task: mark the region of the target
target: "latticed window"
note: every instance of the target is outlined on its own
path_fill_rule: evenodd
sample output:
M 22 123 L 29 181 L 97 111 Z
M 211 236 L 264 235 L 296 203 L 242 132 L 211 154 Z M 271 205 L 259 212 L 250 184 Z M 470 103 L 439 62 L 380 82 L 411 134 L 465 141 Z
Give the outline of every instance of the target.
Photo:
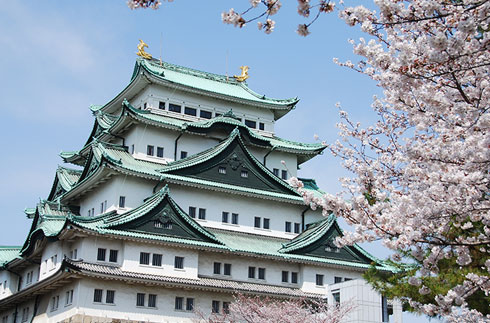
M 298 283 L 298 273 L 296 272 L 292 272 L 291 275 L 291 283 L 296 284 Z
M 106 257 L 106 249 L 102 248 L 98 248 L 97 256 L 97 260 L 100 261 L 105 261 Z
M 93 301 L 96 303 L 100 303 L 102 302 L 102 298 L 103 290 L 101 289 L 94 289 L 94 294 Z
M 113 290 L 107 290 L 106 293 L 106 303 L 109 304 L 114 304 L 115 295 L 115 291 Z
M 238 224 L 238 220 L 239 214 L 236 213 L 232 213 L 232 224 Z
M 184 267 L 184 257 L 176 256 L 175 257 L 174 264 L 174 268 L 179 269 L 183 269 Z
M 193 311 L 194 309 L 194 298 L 187 298 L 186 301 L 186 310 L 189 311 Z
M 137 293 L 136 306 L 140 306 L 143 307 L 145 303 L 145 294 L 143 293 Z
M 323 286 L 324 284 L 324 275 L 320 274 L 317 274 L 316 277 L 316 285 L 319 286 Z
M 162 255 L 160 254 L 153 254 L 152 261 L 152 265 L 155 266 L 162 266 Z
M 196 216 L 196 207 L 189 206 L 189 216 L 193 218 L 197 217 Z
M 212 113 L 209 111 L 204 110 L 200 110 L 200 116 L 201 118 L 210 119 L 212 118 Z
M 147 265 L 149 265 L 150 253 L 142 252 L 140 252 L 140 264 Z
M 182 310 L 183 308 L 183 304 L 184 298 L 182 297 L 176 297 L 175 300 L 175 309 L 178 310 Z
M 226 167 L 221 166 L 218 168 L 218 172 L 221 174 L 226 174 Z
M 270 229 L 270 219 L 266 218 L 264 218 L 263 221 L 263 228 L 266 229 Z
M 231 274 L 231 264 L 229 264 L 225 263 L 224 266 L 224 275 L 230 276 Z
M 252 266 L 249 266 L 248 271 L 248 278 L 255 278 L 255 272 L 256 268 Z
M 155 308 L 156 306 L 157 295 L 153 294 L 149 294 L 148 301 L 148 307 Z
M 265 279 L 265 275 L 266 269 L 264 268 L 259 268 L 258 271 L 258 278 L 263 280 Z
M 287 271 L 282 271 L 282 282 L 286 282 L 287 283 L 289 279 L 289 272 Z
M 117 262 L 118 256 L 118 250 L 110 250 L 109 257 L 109 262 Z
M 229 212 L 222 212 L 222 222 L 224 223 L 228 223 L 229 221 Z
M 213 273 L 216 274 L 221 274 L 221 263 L 218 262 L 214 262 Z
M 199 216 L 198 214 L 199 219 L 204 220 L 206 219 L 206 209 L 202 208 L 199 208 Z
M 219 313 L 220 306 L 220 302 L 215 300 L 213 300 L 212 303 L 212 313 Z

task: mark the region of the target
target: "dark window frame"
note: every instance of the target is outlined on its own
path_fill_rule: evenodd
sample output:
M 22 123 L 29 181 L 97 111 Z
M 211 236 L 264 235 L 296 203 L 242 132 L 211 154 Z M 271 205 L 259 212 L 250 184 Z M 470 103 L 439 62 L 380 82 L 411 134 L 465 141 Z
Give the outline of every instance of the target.
M 162 261 L 163 255 L 161 254 L 153 254 L 152 257 L 152 266 L 162 267 Z
M 181 297 L 177 296 L 175 298 L 175 304 L 174 309 L 177 310 L 183 310 L 184 298 L 185 297 Z
M 213 274 L 217 275 L 221 275 L 221 263 L 219 262 L 214 262 L 213 265 Z
M 198 213 L 198 218 L 201 220 L 205 220 L 206 218 L 206 209 L 204 208 L 199 208 Z
M 159 101 L 159 109 L 162 110 L 166 110 L 166 103 L 162 101 Z
M 140 252 L 140 256 L 139 263 L 141 265 L 149 265 L 150 263 L 150 253 L 146 252 Z
M 199 114 L 201 118 L 207 119 L 211 119 L 212 117 L 212 112 L 207 110 L 200 110 L 200 114 Z
M 97 261 L 104 261 L 105 263 L 106 259 L 106 249 L 104 248 L 98 248 L 97 255 Z
M 224 266 L 223 274 L 227 276 L 231 276 L 232 265 L 228 263 L 225 263 Z
M 289 221 L 285 221 L 285 232 L 291 233 L 292 231 L 292 223 Z
M 189 206 L 189 216 L 192 218 L 196 218 L 196 207 L 192 206 Z
M 109 252 L 109 262 L 117 263 L 118 261 L 118 250 L 112 249 L 110 249 Z
M 136 306 L 139 307 L 144 307 L 145 305 L 145 293 L 137 293 L 136 298 Z
M 164 147 L 158 147 L 157 145 L 157 152 L 156 156 L 160 158 L 163 158 L 164 156 Z
M 154 152 L 155 148 L 154 150 L 154 145 L 147 145 L 147 156 L 154 156 L 155 150 Z
M 169 103 L 168 107 L 168 111 L 172 112 L 181 113 L 182 109 L 182 106 L 177 104 L 171 103 Z
M 124 196 L 119 196 L 119 208 L 125 208 L 126 197 Z
M 114 304 L 115 302 L 115 290 L 106 290 L 106 304 Z
M 248 278 L 253 279 L 255 279 L 256 275 L 256 267 L 252 266 L 249 266 L 248 269 Z
M 260 228 L 261 226 L 261 222 L 262 222 L 260 217 L 254 217 L 254 227 L 256 228 Z
M 222 214 L 222 223 L 229 223 L 229 212 L 223 211 Z
M 282 271 L 281 281 L 284 283 L 289 283 L 289 271 Z
M 322 274 L 316 274 L 316 286 L 324 286 L 324 275 Z
M 184 114 L 187 115 L 193 116 L 197 116 L 197 109 L 195 108 L 190 107 L 186 106 L 184 108 Z
M 291 283 L 293 284 L 297 284 L 298 282 L 298 272 L 291 272 Z
M 186 258 L 179 256 L 175 256 L 174 261 L 174 269 L 184 269 L 184 259 Z
M 237 213 L 232 213 L 232 224 L 237 225 L 238 225 L 239 219 L 239 214 Z
M 263 228 L 266 229 L 270 229 L 270 219 L 268 218 L 263 218 Z
M 155 294 L 149 294 L 148 297 L 148 307 L 151 308 L 156 308 L 157 300 L 157 295 Z
M 188 154 L 188 152 L 186 151 L 181 151 L 180 158 L 181 159 L 187 158 Z
M 258 279 L 265 280 L 266 278 L 265 279 L 266 273 L 266 268 L 258 268 Z
M 244 122 L 247 127 L 255 129 L 257 128 L 257 122 L 253 120 L 245 119 L 245 121 Z
M 102 289 L 94 289 L 94 293 L 93 302 L 96 303 L 102 303 L 102 299 L 103 291 Z

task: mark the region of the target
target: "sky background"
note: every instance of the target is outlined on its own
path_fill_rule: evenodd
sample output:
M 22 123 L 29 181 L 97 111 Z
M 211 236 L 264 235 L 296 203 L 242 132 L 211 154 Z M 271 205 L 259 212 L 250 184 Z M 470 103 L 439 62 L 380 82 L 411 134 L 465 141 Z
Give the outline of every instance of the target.
M 138 40 L 143 39 L 149 46 L 148 52 L 168 62 L 214 73 L 231 75 L 240 73 L 239 66 L 246 65 L 250 66 L 248 83 L 250 88 L 269 97 L 280 98 L 300 97 L 297 108 L 276 123 L 276 135 L 296 141 L 314 142 L 314 134 L 331 144 L 337 140 L 336 124 L 339 120 L 335 103 L 339 101 L 353 119 L 365 125 L 374 122 L 375 116 L 370 107 L 373 95 L 382 93 L 374 82 L 365 76 L 333 63 L 333 58 L 358 61 L 347 39 L 358 39 L 363 36 L 357 28 L 349 27 L 337 18 L 336 13 L 321 17 L 311 28 L 312 34 L 305 38 L 294 33 L 298 24 L 309 21 L 296 14 L 296 1 L 283 1 L 283 7 L 278 15 L 272 17 L 276 22 L 275 32 L 267 36 L 252 23 L 241 29 L 221 23 L 220 13 L 233 7 L 238 11 L 247 9 L 247 0 L 177 1 L 162 4 L 159 10 L 129 10 L 125 0 L 83 1 L 4 1 L 0 7 L 0 66 L 2 73 L 0 80 L 0 106 L 3 121 L 0 130 L 3 148 L 0 160 L 0 228 L 0 245 L 23 245 L 30 223 L 23 212 L 25 207 L 34 207 L 39 200 L 48 197 L 57 166 L 63 163 L 58 155 L 61 150 L 79 150 L 87 139 L 93 125 L 93 118 L 88 108 L 90 104 L 105 104 L 128 84 L 135 63 Z M 326 153 L 304 164 L 299 176 L 314 178 L 322 189 L 331 193 L 340 192 L 339 177 L 348 175 L 341 166 L 341 161 Z M 384 257 L 388 253 L 378 245 L 364 245 L 367 250 L 379 257 Z M 404 314 L 404 323 L 429 322 L 426 318 Z

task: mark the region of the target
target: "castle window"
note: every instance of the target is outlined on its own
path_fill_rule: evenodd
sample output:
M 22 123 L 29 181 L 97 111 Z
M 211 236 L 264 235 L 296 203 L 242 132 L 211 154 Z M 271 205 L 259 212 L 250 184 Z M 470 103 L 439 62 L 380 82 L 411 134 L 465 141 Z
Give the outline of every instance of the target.
M 152 261 L 152 265 L 154 266 L 158 266 L 158 267 L 162 266 L 162 255 L 160 254 L 153 254 Z
M 258 268 L 258 279 L 260 279 L 265 280 L 265 276 L 266 270 L 265 268 Z
M 221 174 L 226 174 L 226 167 L 221 166 L 218 168 L 218 172 Z
M 97 257 L 97 261 L 105 261 L 106 257 L 106 249 L 102 248 L 98 248 Z
M 165 110 L 165 104 L 166 106 L 165 102 L 160 101 L 159 104 L 159 109 L 164 110 Z
M 200 116 L 201 118 L 210 119 L 212 118 L 212 113 L 209 111 L 204 110 L 200 110 Z
M 72 304 L 73 300 L 73 292 L 75 291 L 71 290 L 66 292 L 65 306 Z
M 214 262 L 213 270 L 213 274 L 215 274 L 220 275 L 221 273 L 221 263 L 217 262 Z
M 296 272 L 291 272 L 291 283 L 296 284 L 298 283 L 298 273 Z
M 324 275 L 320 274 L 316 274 L 316 285 L 319 286 L 324 286 Z
M 223 313 L 227 314 L 231 313 L 229 311 L 229 308 L 230 302 L 223 302 Z
M 164 148 L 162 147 L 157 147 L 157 157 L 162 158 L 164 157 Z
M 287 170 L 282 170 L 281 173 L 281 177 L 283 180 L 287 180 L 288 178 Z
M 135 146 L 133 143 L 131 146 L 131 154 L 134 154 L 135 150 Z
M 188 154 L 187 151 L 181 151 L 180 159 L 181 158 L 182 159 L 187 158 Z
M 163 228 L 169 230 L 171 230 L 173 226 L 172 227 L 172 222 L 167 222 L 163 224 Z
M 338 276 L 334 277 L 334 282 L 335 284 L 343 282 L 342 281 L 342 277 L 336 277 Z
M 27 273 L 26 283 L 27 285 L 32 283 L 33 277 L 33 271 L 31 271 Z
M 229 221 L 229 212 L 222 212 L 222 222 L 224 223 L 228 223 Z
M 143 293 L 137 293 L 136 306 L 143 307 L 145 306 L 145 294 Z
M 118 250 L 112 250 L 111 248 L 109 255 L 109 262 L 113 262 L 115 263 L 117 262 L 118 254 Z
M 246 170 L 242 170 L 241 173 L 241 177 L 244 178 L 248 178 L 248 171 Z
M 150 253 L 142 252 L 140 252 L 140 264 L 145 265 L 149 265 Z
M 215 117 L 223 116 L 222 115 L 222 113 L 215 113 Z
M 102 296 L 103 290 L 101 289 L 94 289 L 94 293 L 93 302 L 96 303 L 101 303 L 102 301 Z
M 143 106 L 143 110 L 144 108 L 146 111 L 147 107 L 147 103 L 145 102 Z
M 215 300 L 213 300 L 212 303 L 212 313 L 219 313 L 220 306 L 220 302 Z
M 273 174 L 278 177 L 279 175 L 279 169 L 275 168 L 273 168 Z
M 286 221 L 285 224 L 285 232 L 291 232 L 291 225 L 292 223 L 288 221 Z
M 180 113 L 181 113 L 181 106 L 176 104 L 169 103 L 169 108 L 168 110 L 173 112 Z
M 184 257 L 176 256 L 175 257 L 174 264 L 174 268 L 177 269 L 183 269 L 184 267 Z
M 294 223 L 294 233 L 300 233 L 300 223 Z
M 106 304 L 114 304 L 115 295 L 115 291 L 113 290 L 107 290 L 106 293 Z
M 224 275 L 231 276 L 231 264 L 229 264 L 225 263 L 224 266 Z
M 175 310 L 182 310 L 183 308 L 183 304 L 184 298 L 182 297 L 176 297 L 175 300 Z
M 187 298 L 186 301 L 186 310 L 189 311 L 193 311 L 194 307 L 194 298 Z
M 59 305 L 59 294 L 58 296 L 52 297 L 51 304 L 51 311 L 54 311 L 58 309 Z
M 199 208 L 199 212 L 198 217 L 199 219 L 204 220 L 206 219 L 206 209 L 202 208 Z
M 154 154 L 154 146 L 152 145 L 147 145 L 147 155 L 149 156 L 153 156 Z
M 23 309 L 22 312 L 21 322 L 27 322 L 29 314 L 29 307 L 27 307 Z
M 236 213 L 232 213 L 232 224 L 233 224 L 237 225 L 238 223 L 238 216 L 240 216 Z
M 340 292 L 335 292 L 333 293 L 332 294 L 333 298 L 336 304 L 339 304 L 340 302 Z
M 156 308 L 156 305 L 157 295 L 153 294 L 149 294 L 148 301 L 148 307 L 151 308 Z
M 263 221 L 263 228 L 266 229 L 270 229 L 270 219 L 266 218 L 264 218 Z
M 259 123 L 259 128 L 260 130 L 264 130 L 265 128 L 265 127 L 264 123 L 260 122 Z
M 184 114 L 194 116 L 198 115 L 197 114 L 197 110 L 194 108 L 189 107 L 185 107 L 184 112 Z
M 255 278 L 255 274 L 256 268 L 252 266 L 249 266 L 248 269 L 248 278 L 252 278 L 253 279 Z
M 75 259 L 79 258 L 77 256 L 77 249 L 74 249 L 70 251 L 70 257 L 71 259 Z
M 256 228 L 260 228 L 261 226 L 261 218 L 259 217 L 255 217 L 254 220 L 254 227 Z
M 289 272 L 287 271 L 282 271 L 282 282 L 288 283 L 289 281 Z
M 247 120 L 246 118 L 245 123 L 245 125 L 251 128 L 254 128 L 255 130 L 256 126 L 256 122 L 251 120 Z
M 191 218 L 195 218 L 196 216 L 196 207 L 189 206 L 189 215 Z
M 163 223 L 158 220 L 154 220 L 154 227 L 157 228 L 161 228 L 163 227 Z
M 120 196 L 119 199 L 119 208 L 125 208 L 125 196 Z

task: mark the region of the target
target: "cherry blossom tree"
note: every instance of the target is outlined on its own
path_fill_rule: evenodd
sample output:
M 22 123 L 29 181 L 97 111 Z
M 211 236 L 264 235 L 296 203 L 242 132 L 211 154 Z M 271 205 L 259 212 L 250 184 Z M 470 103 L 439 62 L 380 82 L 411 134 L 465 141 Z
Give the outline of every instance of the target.
M 390 262 L 400 269 L 400 273 L 383 281 L 373 272 L 367 276 L 376 287 L 387 294 L 405 299 L 412 308 L 431 316 L 442 315 L 450 321 L 473 322 L 490 320 L 490 186 L 489 178 L 490 164 L 490 0 L 374 0 L 375 10 L 360 6 L 350 7 L 341 0 L 337 2 L 326 0 L 298 0 L 298 14 L 309 19 L 308 23 L 298 25 L 297 33 L 306 37 L 311 31 L 313 22 L 322 15 L 334 11 L 350 26 L 359 26 L 367 37 L 352 43 L 354 52 L 361 57 L 359 63 L 334 61 L 373 79 L 383 90 L 383 96 L 374 98 L 371 106 L 379 119 L 374 125 L 363 126 L 353 120 L 339 107 L 341 121 L 338 125 L 340 140 L 329 145 L 330 150 L 354 176 L 341 179 L 345 190 L 336 195 L 328 194 L 318 199 L 302 189 L 302 183 L 294 178 L 290 181 L 313 208 L 321 207 L 326 215 L 332 211 L 354 227 L 355 232 L 348 232 L 336 242 L 340 245 L 379 240 L 395 252 Z M 271 33 L 277 25 L 271 18 L 281 10 L 281 0 L 250 0 L 243 11 L 228 10 L 221 15 L 224 22 L 241 28 L 254 21 L 266 33 Z M 150 1 L 129 1 L 145 3 Z
M 269 298 L 253 297 L 247 297 L 238 293 L 225 312 L 208 315 L 197 309 L 195 322 L 221 323 L 227 322 L 262 323 L 278 322 L 285 323 L 340 323 L 354 308 L 353 303 L 348 301 L 338 304 L 330 305 L 323 301 L 319 300 L 289 299 L 283 301 Z

